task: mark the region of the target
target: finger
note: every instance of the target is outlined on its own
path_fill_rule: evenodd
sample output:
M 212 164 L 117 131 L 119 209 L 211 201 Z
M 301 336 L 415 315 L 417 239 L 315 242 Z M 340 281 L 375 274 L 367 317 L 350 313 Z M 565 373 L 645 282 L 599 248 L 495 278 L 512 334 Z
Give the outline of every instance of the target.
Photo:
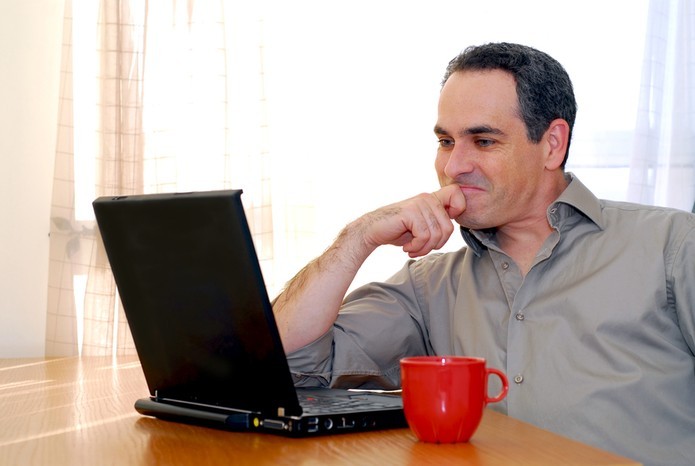
M 439 229 L 441 233 L 439 240 L 434 246 L 434 249 L 439 249 L 444 246 L 450 237 L 454 230 L 454 225 L 451 219 L 453 218 L 449 212 L 446 205 L 443 204 L 437 196 L 433 194 L 433 198 L 437 200 L 437 205 L 434 211 L 439 223 Z M 465 205 L 465 198 L 464 203 Z
M 438 191 L 434 192 L 433 195 L 440 201 L 447 213 L 450 219 L 454 219 L 461 215 L 466 210 L 466 200 L 458 185 L 452 184 L 444 187 Z
M 410 229 L 412 236 L 411 240 L 403 246 L 403 250 L 409 253 L 411 257 L 423 256 L 433 249 L 436 244 L 437 239 L 441 237 L 440 227 L 434 218 L 427 213 L 419 212 L 417 216 L 412 222 Z
M 421 195 L 416 205 L 418 209 L 412 218 L 411 224 L 409 228 L 413 236 L 412 240 L 407 244 L 402 248 L 412 256 L 421 256 L 426 254 L 435 249 L 439 249 L 445 245 L 454 228 L 449 216 L 437 197 L 432 195 Z

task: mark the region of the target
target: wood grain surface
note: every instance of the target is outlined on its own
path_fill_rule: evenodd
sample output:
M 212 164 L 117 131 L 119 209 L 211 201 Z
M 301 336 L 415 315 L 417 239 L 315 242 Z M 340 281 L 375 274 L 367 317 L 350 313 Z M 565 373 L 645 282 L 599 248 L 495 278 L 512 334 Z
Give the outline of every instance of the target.
M 147 395 L 148 390 L 137 358 L 84 357 L 57 359 L 0 359 L 0 465 L 210 465 L 214 464 L 293 465 L 419 465 L 424 464 L 517 465 L 636 465 L 633 461 L 578 443 L 492 411 L 487 410 L 479 428 L 469 443 L 449 445 L 420 443 L 407 428 L 375 432 L 346 434 L 305 439 L 290 439 L 269 434 L 237 433 L 159 420 L 139 415 L 132 407 L 136 399 Z

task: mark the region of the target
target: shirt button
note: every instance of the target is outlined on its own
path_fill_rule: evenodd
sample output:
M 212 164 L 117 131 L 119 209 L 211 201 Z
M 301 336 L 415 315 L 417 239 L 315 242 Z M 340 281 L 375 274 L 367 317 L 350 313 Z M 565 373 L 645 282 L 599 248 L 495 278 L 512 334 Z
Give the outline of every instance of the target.
M 523 321 L 525 318 L 524 314 L 522 312 L 518 312 L 515 316 L 516 320 L 519 321 Z
M 507 270 L 509 267 L 509 263 L 507 262 L 503 262 L 502 265 L 503 270 Z
M 524 378 L 521 374 L 515 375 L 513 379 L 516 384 L 520 384 L 523 382 Z

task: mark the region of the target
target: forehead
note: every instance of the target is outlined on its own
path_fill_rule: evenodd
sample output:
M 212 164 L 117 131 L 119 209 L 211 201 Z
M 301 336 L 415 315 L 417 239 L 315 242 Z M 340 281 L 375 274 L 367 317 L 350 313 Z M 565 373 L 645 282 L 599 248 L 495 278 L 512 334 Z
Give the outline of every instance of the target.
M 519 114 L 515 79 L 510 73 L 500 70 L 484 70 L 482 71 L 461 71 L 453 73 L 446 82 L 441 90 L 438 109 L 438 125 L 446 129 L 451 126 L 458 127 L 474 125 L 492 125 L 496 127 L 508 124 L 522 123 Z

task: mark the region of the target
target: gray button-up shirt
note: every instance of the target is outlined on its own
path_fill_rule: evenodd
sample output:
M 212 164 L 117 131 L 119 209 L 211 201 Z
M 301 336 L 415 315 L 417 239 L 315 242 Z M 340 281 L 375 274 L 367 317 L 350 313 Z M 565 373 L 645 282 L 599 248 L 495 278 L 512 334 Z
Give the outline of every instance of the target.
M 288 356 L 297 385 L 364 386 L 398 387 L 400 383 L 399 359 L 403 356 L 425 354 L 482 356 L 490 366 L 504 370 L 511 381 L 507 399 L 490 407 L 546 429 L 651 464 L 692 464 L 695 459 L 695 215 L 678 210 L 599 200 L 574 176 L 566 191 L 547 210 L 548 221 L 554 230 L 538 253 L 528 274 L 524 278 L 512 260 L 499 248 L 494 232 L 463 231 L 468 247 L 452 253 L 434 254 L 408 264 L 385 283 L 371 283 L 354 291 L 346 299 L 333 329 L 315 342 Z M 500 386 L 493 376 L 489 392 L 495 394 Z

